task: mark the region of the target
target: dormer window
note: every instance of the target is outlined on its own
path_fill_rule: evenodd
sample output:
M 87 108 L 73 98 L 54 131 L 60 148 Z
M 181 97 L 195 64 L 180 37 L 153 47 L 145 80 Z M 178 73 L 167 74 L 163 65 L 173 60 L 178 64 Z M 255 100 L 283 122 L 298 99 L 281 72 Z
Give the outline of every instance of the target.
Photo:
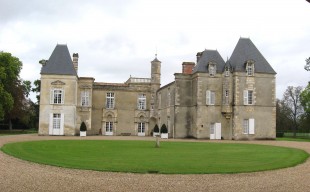
M 254 76 L 254 61 L 252 60 L 250 60 L 246 62 L 246 70 L 247 76 Z
M 229 67 L 225 67 L 225 75 L 226 77 L 230 76 L 230 68 Z
M 209 72 L 209 75 L 212 77 L 214 77 L 216 73 L 216 63 L 212 62 L 209 62 L 208 68 Z

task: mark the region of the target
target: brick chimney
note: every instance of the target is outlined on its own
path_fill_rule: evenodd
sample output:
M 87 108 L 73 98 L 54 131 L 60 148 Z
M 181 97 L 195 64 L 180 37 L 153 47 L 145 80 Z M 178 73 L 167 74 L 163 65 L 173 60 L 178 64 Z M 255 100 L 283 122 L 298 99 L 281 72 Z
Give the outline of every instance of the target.
M 77 74 L 78 74 L 78 59 L 79 57 L 78 53 L 73 53 L 73 64 Z
M 195 65 L 195 63 L 193 62 L 183 62 L 182 65 L 182 73 L 185 74 L 192 74 L 193 69 Z

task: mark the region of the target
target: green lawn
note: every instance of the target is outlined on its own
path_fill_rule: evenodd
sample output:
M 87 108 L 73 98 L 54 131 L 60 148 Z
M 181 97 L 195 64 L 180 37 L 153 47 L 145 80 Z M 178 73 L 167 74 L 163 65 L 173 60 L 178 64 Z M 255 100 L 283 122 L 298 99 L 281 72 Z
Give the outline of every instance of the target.
M 300 138 L 286 137 L 278 137 L 280 138 L 276 138 L 276 140 L 283 141 L 293 141 L 306 142 L 310 142 L 310 138 L 306 139 L 308 138 Z
M 146 173 L 183 174 L 236 173 L 269 170 L 293 166 L 303 162 L 308 158 L 309 154 L 301 150 L 289 148 L 262 145 L 242 144 L 213 143 L 203 142 L 173 142 L 161 141 L 161 148 L 155 148 L 155 142 L 149 141 L 121 141 L 99 140 L 55 140 L 51 141 L 35 141 L 5 144 L 1 150 L 8 154 L 22 159 L 40 163 L 64 167 L 104 171 L 123 172 Z

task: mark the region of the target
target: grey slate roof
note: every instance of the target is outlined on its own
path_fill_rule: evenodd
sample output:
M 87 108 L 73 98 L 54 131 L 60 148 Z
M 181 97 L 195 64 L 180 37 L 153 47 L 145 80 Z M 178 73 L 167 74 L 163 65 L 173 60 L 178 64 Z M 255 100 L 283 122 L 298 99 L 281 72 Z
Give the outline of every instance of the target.
M 77 76 L 77 74 L 72 62 L 72 61 L 67 45 L 57 44 L 57 45 L 54 50 L 48 61 L 45 65 L 43 65 L 41 70 L 41 74 L 47 74 L 66 75 L 70 75 Z
M 249 38 L 240 38 L 228 62 L 231 64 L 235 72 L 236 71 L 241 72 L 245 71 L 245 62 L 248 60 L 254 60 L 255 69 L 255 73 L 264 73 L 277 74 L 274 70 L 264 57 L 259 51 Z
M 225 62 L 217 50 L 204 50 L 201 55 L 198 62 L 193 71 L 193 73 L 198 72 L 209 72 L 208 69 L 208 63 L 211 62 L 211 61 L 216 63 L 216 69 L 217 73 L 222 73 L 225 65 Z

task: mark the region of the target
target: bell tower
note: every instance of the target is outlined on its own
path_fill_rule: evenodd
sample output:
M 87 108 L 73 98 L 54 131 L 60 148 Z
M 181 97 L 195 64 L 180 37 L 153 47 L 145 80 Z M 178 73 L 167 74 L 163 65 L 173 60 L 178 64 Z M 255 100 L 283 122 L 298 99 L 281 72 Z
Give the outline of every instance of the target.
M 160 88 L 161 82 L 160 84 L 161 78 L 161 60 L 160 62 L 157 58 L 157 54 L 156 53 L 155 58 L 152 62 L 151 60 L 151 101 L 150 99 L 151 107 L 151 116 L 155 116 L 154 110 L 155 112 L 156 98 L 156 93 L 159 88 Z

